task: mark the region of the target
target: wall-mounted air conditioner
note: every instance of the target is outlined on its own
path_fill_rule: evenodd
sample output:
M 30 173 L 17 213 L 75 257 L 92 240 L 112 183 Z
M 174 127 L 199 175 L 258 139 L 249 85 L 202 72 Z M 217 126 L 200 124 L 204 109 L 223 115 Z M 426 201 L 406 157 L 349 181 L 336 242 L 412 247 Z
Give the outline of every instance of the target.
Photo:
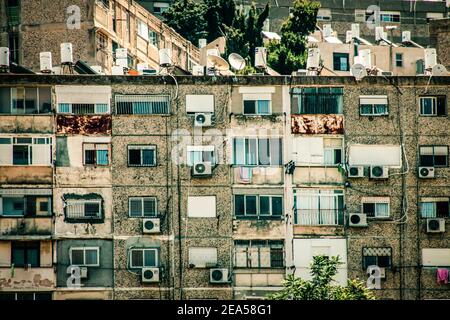
M 375 179 L 388 179 L 389 175 L 389 168 L 386 166 L 371 166 L 370 169 L 370 178 Z
M 152 267 L 154 268 L 144 268 L 142 269 L 141 280 L 144 283 L 155 283 L 160 281 L 160 279 L 159 268 L 158 268 Z
M 435 172 L 434 167 L 420 167 L 419 166 L 418 171 L 419 178 L 434 178 L 435 176 Z
M 212 174 L 212 163 L 210 162 L 199 162 L 194 164 L 192 168 L 192 176 L 211 176 Z
M 143 219 L 142 226 L 143 233 L 160 233 L 160 219 L 158 218 L 149 218 L 147 219 Z
M 359 178 L 364 177 L 364 167 L 362 166 L 350 166 L 348 170 L 348 177 L 353 178 Z
M 366 227 L 368 226 L 367 221 L 367 215 L 362 213 L 351 213 L 349 217 L 349 226 L 354 227 Z
M 228 279 L 229 270 L 224 268 L 213 268 L 215 269 L 210 269 L 210 283 L 227 283 L 229 282 Z
M 212 114 L 202 113 L 195 113 L 194 120 L 194 126 L 197 127 L 207 127 L 212 125 Z
M 426 224 L 427 222 L 427 233 L 441 233 L 445 232 L 445 219 L 441 218 L 429 218 L 431 219 L 427 219 Z
M 79 275 L 81 279 L 86 279 L 88 276 L 88 269 L 87 267 L 75 266 L 69 266 L 71 267 L 67 268 L 67 274 L 70 274 L 76 276 L 77 274 L 76 268 L 80 268 L 79 269 L 80 274 Z

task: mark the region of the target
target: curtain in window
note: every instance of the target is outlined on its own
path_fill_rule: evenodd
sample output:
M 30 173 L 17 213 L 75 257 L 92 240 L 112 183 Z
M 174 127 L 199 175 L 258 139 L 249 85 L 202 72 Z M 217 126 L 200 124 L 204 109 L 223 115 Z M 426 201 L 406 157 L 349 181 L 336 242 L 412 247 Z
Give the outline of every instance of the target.
M 245 151 L 246 149 L 245 158 L 245 164 L 250 165 L 257 165 L 257 140 L 255 139 L 246 139 L 245 142 Z
M 270 101 L 268 100 L 258 100 L 257 103 L 257 109 L 258 107 L 257 113 L 260 114 L 269 114 L 270 112 Z
M 245 163 L 245 139 L 239 138 L 235 138 L 234 141 L 234 164 L 237 165 L 244 165 Z
M 386 112 L 387 110 L 387 106 L 383 105 L 374 105 L 374 113 L 377 114 L 384 114 L 388 112 Z
M 432 218 L 436 217 L 436 207 L 434 202 L 423 202 L 420 204 L 421 214 L 423 218 Z
M 142 214 L 142 203 L 141 199 L 131 199 L 130 202 L 130 216 L 133 217 L 140 217 Z
M 376 205 L 377 217 L 389 217 L 389 207 L 388 203 L 377 203 Z

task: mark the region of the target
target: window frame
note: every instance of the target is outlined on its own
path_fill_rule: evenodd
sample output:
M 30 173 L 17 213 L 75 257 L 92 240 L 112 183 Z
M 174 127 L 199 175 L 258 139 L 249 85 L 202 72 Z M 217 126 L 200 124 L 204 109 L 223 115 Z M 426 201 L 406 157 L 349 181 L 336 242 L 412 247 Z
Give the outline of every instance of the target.
M 95 198 L 97 199 L 66 199 L 67 204 L 71 202 L 76 203 L 81 203 L 83 207 L 83 215 L 81 216 L 76 216 L 74 217 L 69 215 L 67 210 L 68 204 L 65 205 L 64 210 L 64 221 L 69 222 L 79 222 L 83 221 L 83 222 L 87 221 L 94 222 L 102 222 L 104 218 L 103 209 L 103 199 Z M 99 208 L 97 216 L 86 216 L 86 204 L 89 203 L 94 203 L 98 204 Z
M 41 253 L 40 242 L 38 241 L 11 241 L 11 266 L 14 265 L 14 267 L 22 268 L 26 268 L 27 266 L 31 265 L 31 267 L 38 268 L 41 266 L 41 256 L 40 258 Z M 22 265 L 15 265 L 14 260 L 15 256 L 14 251 L 19 249 L 20 251 L 20 249 L 24 251 L 24 264 Z M 30 250 L 36 250 L 37 248 L 37 261 L 36 265 L 33 266 L 28 260 L 30 260 L 29 253 Z
M 194 162 L 191 162 L 191 154 L 194 153 L 201 153 L 202 162 L 207 162 L 202 160 L 204 159 L 205 158 L 204 154 L 207 153 L 212 153 L 212 158 L 211 165 L 214 166 L 217 164 L 217 154 L 216 149 L 214 145 L 203 146 L 200 146 L 188 145 L 186 149 L 186 164 L 190 167 L 194 166 Z M 203 150 L 192 150 L 192 148 L 199 148 L 197 147 L 202 147 Z M 205 149 L 211 148 L 212 146 L 213 150 L 207 150 Z
M 233 194 L 233 218 L 241 220 L 282 220 L 284 213 L 284 199 L 283 195 L 271 194 Z M 246 208 L 247 204 L 246 197 L 256 197 L 256 204 L 255 208 L 256 210 L 256 214 L 247 214 Z M 269 197 L 269 208 L 270 214 L 261 214 L 261 197 Z M 242 215 L 236 214 L 237 205 L 236 204 L 236 196 L 240 196 L 244 197 L 244 211 Z M 281 215 L 273 215 L 273 198 L 281 198 Z
M 251 99 L 244 99 L 243 97 L 242 102 L 242 114 L 246 116 L 268 116 L 272 115 L 272 103 L 271 99 L 259 99 L 255 100 Z M 258 111 L 259 107 L 258 103 L 261 101 L 262 102 L 263 101 L 268 102 L 268 106 L 269 108 L 268 113 L 262 113 Z M 248 102 L 252 102 L 254 103 L 255 113 L 246 113 L 245 110 L 245 103 Z
M 87 247 L 70 247 L 69 250 L 69 258 L 70 264 L 71 266 L 90 267 L 99 267 L 100 265 L 100 247 L 98 246 L 89 246 Z M 86 264 L 86 251 L 89 250 L 95 250 L 96 252 L 97 262 L 94 264 Z M 83 264 L 74 264 L 72 263 L 73 259 L 72 253 L 74 250 L 83 251 Z
M 399 52 L 395 53 L 395 58 L 394 56 L 395 61 L 395 65 L 397 68 L 401 68 L 405 66 L 404 65 L 403 53 L 397 53 Z M 400 60 L 399 58 L 400 56 Z
M 148 247 L 138 248 L 134 247 L 136 248 L 129 248 L 128 251 L 128 255 L 129 261 L 128 265 L 130 269 L 134 269 L 153 268 L 159 268 L 160 259 L 159 256 L 159 248 L 153 247 Z M 145 251 L 155 251 L 155 265 L 153 266 L 145 266 Z M 132 252 L 134 251 L 141 251 L 142 253 L 142 258 L 143 266 L 135 266 L 133 265 Z
M 447 115 L 447 110 L 446 95 L 431 95 L 427 96 L 419 96 L 419 115 L 425 117 L 446 117 Z M 422 101 L 423 101 L 427 99 L 431 99 L 433 102 L 432 108 L 433 110 L 434 108 L 433 113 L 429 114 L 422 112 L 424 111 L 424 107 Z M 438 99 L 442 99 L 444 103 L 444 107 L 443 105 L 444 110 L 440 113 L 439 114 L 438 107 Z
M 445 168 L 449 166 L 449 146 L 447 145 L 420 145 L 418 151 L 419 155 L 418 153 L 419 166 L 426 166 L 424 167 L 430 166 L 436 168 Z M 446 147 L 447 151 L 446 156 L 445 154 L 446 160 L 446 164 L 444 165 L 436 165 L 435 162 L 435 148 L 438 147 Z M 422 161 L 421 156 L 422 158 L 421 149 L 424 148 L 430 148 L 430 146 L 433 150 L 433 155 L 432 153 L 433 161 L 433 165 L 426 165 L 422 164 Z M 428 156 L 430 155 L 425 155 Z
M 51 208 L 52 206 L 52 197 L 49 195 L 38 195 L 18 194 L 12 195 L 8 194 L 6 195 L 0 195 L 0 217 L 9 218 L 24 218 L 47 217 L 52 217 L 52 212 Z M 8 199 L 13 198 L 19 199 L 18 198 L 22 199 L 24 205 L 23 210 L 23 214 L 21 215 L 14 214 L 14 215 L 9 214 L 5 214 L 5 209 L 4 199 Z M 37 212 L 44 212 L 41 210 L 37 207 L 42 203 L 45 203 L 45 201 L 38 201 L 39 198 L 41 200 L 45 198 L 48 205 L 47 212 L 45 215 Z M 28 208 L 28 198 L 34 199 L 34 205 L 35 207 L 34 214 L 30 214 Z
M 86 167 L 106 167 L 111 166 L 111 143 L 103 142 L 97 143 L 99 142 L 83 142 L 82 146 L 83 154 L 83 166 Z M 104 149 L 99 149 L 97 150 L 97 145 L 106 145 L 107 147 L 107 155 L 108 163 L 106 164 L 98 164 L 97 161 L 98 156 L 97 155 L 97 151 L 99 151 L 106 150 Z M 86 161 L 86 151 L 90 151 L 88 150 L 95 151 L 94 160 L 95 164 L 87 164 Z M 85 149 L 86 144 L 87 145 L 94 145 L 94 149 Z
M 143 167 L 155 167 L 158 165 L 157 160 L 157 145 L 149 144 L 145 145 L 141 144 L 128 144 L 127 147 L 127 166 L 130 167 L 138 167 L 136 168 Z M 130 150 L 140 150 L 140 164 L 138 165 L 130 164 Z M 153 157 L 153 163 L 148 165 L 144 164 L 143 163 L 143 150 L 152 150 L 154 154 Z
M 133 196 L 128 198 L 128 214 L 129 218 L 151 218 L 158 217 L 158 204 L 157 197 L 153 196 Z M 155 206 L 155 210 L 154 214 L 149 215 L 145 215 L 144 208 L 144 203 L 145 199 L 150 199 L 154 200 Z M 141 205 L 142 211 L 140 216 L 132 216 L 131 213 L 131 201 L 133 201 L 134 200 L 139 200 L 141 201 Z
M 446 198 L 446 201 L 442 200 L 436 200 L 430 201 L 432 200 L 425 201 L 421 199 L 426 198 L 427 197 L 424 197 L 420 198 L 418 204 L 419 204 L 419 208 L 420 218 L 425 219 L 429 219 L 450 218 L 450 197 L 436 197 L 439 198 Z M 434 205 L 433 207 L 434 213 L 433 211 L 433 216 L 424 216 L 424 213 L 422 209 L 424 203 L 431 203 Z M 448 211 L 446 216 L 438 216 L 437 205 L 437 203 L 447 203 Z
M 232 157 L 233 166 L 259 167 L 278 167 L 283 165 L 283 137 L 270 137 L 266 138 L 252 137 L 238 137 L 236 136 L 232 138 Z M 268 164 L 260 164 L 260 153 L 259 146 L 261 140 L 269 140 L 270 163 Z M 255 148 L 256 155 L 255 164 L 249 164 L 247 160 L 247 145 L 250 145 L 246 141 L 255 140 L 256 142 L 256 150 Z M 243 140 L 244 154 L 244 163 L 237 163 L 237 159 L 236 157 L 237 153 L 236 146 L 236 140 Z M 280 142 L 281 148 L 277 151 L 279 151 L 278 155 L 273 156 L 271 150 L 271 141 L 276 139 L 279 144 Z M 276 159 L 279 155 L 279 163 L 274 163 Z
M 375 257 L 377 261 L 376 265 L 380 267 L 380 268 L 391 269 L 393 266 L 393 260 L 392 247 L 363 247 L 362 250 L 361 254 L 362 260 L 362 268 L 365 272 L 366 271 L 369 265 L 366 265 L 366 260 L 365 258 L 369 257 L 373 258 Z M 364 249 L 375 249 L 373 250 L 380 249 L 388 249 L 389 253 L 389 255 L 374 255 L 376 256 L 370 255 L 365 255 L 364 251 L 366 250 Z M 388 257 L 389 259 L 389 266 L 379 266 L 378 259 L 380 257 Z
M 350 61 L 349 53 L 337 52 L 333 52 L 333 71 L 349 71 L 350 69 L 349 61 Z M 344 69 L 343 70 L 342 65 L 341 58 L 346 58 L 346 68 Z M 339 69 L 334 68 L 336 67 L 335 60 L 335 59 L 338 58 L 339 58 Z
M 371 200 L 370 198 L 364 199 L 361 200 L 361 213 L 367 214 L 367 217 L 371 219 L 375 219 L 379 220 L 386 219 L 390 219 L 391 217 L 391 209 L 390 198 L 388 197 L 381 197 L 384 198 L 382 202 L 380 198 L 377 202 L 377 200 Z M 378 216 L 377 204 L 383 204 L 383 205 L 387 204 L 387 209 L 388 215 L 386 216 Z M 374 206 L 374 211 L 373 216 L 369 216 L 368 213 L 364 212 L 364 205 L 367 204 L 373 204 Z
M 376 117 L 389 116 L 389 99 L 387 95 L 360 95 L 359 98 L 359 115 L 365 117 Z M 368 99 L 372 98 L 373 99 L 380 98 L 382 97 L 386 97 L 386 100 L 387 104 L 386 105 L 382 104 L 361 104 L 361 100 L 364 99 Z M 363 106 L 370 106 L 371 108 L 371 113 L 364 113 L 362 112 Z M 376 108 L 382 106 L 383 106 L 385 111 L 382 113 L 377 113 L 375 112 Z
M 61 102 L 57 104 L 57 113 L 59 114 L 80 115 L 103 115 L 110 114 L 111 112 L 111 106 L 109 102 L 107 103 L 67 103 Z M 93 105 L 94 107 L 94 112 L 90 113 L 74 113 L 73 110 L 73 105 L 80 105 Z M 107 105 L 107 111 L 103 112 L 99 112 L 98 110 L 100 107 L 105 105 Z M 69 109 L 68 110 L 70 111 L 64 112 L 66 111 L 61 111 L 61 105 L 67 105 Z
M 237 269 L 282 269 L 286 267 L 285 256 L 286 258 L 285 241 L 283 240 L 261 240 L 254 239 L 250 240 L 235 240 L 233 244 L 234 249 L 233 252 L 233 267 Z M 261 266 L 261 249 L 265 249 L 268 248 L 269 260 L 270 266 Z M 279 250 L 280 248 L 282 251 L 282 265 L 275 265 L 273 257 L 273 250 Z M 238 266 L 237 259 L 237 255 L 238 253 L 246 255 L 246 266 Z M 253 262 L 252 255 L 255 251 L 254 248 L 258 249 L 257 250 L 258 260 L 257 266 L 250 265 Z M 241 252 L 237 252 L 240 248 Z

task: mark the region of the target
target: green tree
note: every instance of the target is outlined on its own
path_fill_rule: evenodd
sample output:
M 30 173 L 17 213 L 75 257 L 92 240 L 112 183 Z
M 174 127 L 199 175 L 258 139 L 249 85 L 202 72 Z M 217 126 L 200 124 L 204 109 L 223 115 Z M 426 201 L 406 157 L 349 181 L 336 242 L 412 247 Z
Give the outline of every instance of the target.
M 261 33 L 263 28 L 264 22 L 268 18 L 270 7 L 268 2 L 263 10 L 259 14 L 254 3 L 253 2 L 247 16 L 242 8 L 238 9 L 232 26 L 229 27 L 225 26 L 225 30 L 227 45 L 227 54 L 234 52 L 239 54 L 247 60 L 252 66 L 254 63 L 254 56 L 255 48 L 259 46 L 263 46 L 263 38 Z
M 234 20 L 236 16 L 236 4 L 234 0 L 204 0 L 205 6 L 205 11 L 204 18 L 206 22 L 207 38 L 208 42 L 210 42 L 221 36 L 224 36 L 224 26 L 232 26 Z
M 341 263 L 338 257 L 315 256 L 311 265 L 311 280 L 304 280 L 293 275 L 289 275 L 283 283 L 284 288 L 280 291 L 268 296 L 269 299 L 276 300 L 373 300 L 376 298 L 371 291 L 364 286 L 364 283 L 358 280 L 348 280 L 347 286 L 342 286 L 332 283 L 334 277 L 337 273 L 338 267 Z
M 280 42 L 271 41 L 268 46 L 268 64 L 274 69 L 281 74 L 289 74 L 305 66 L 307 57 L 307 36 L 315 30 L 318 10 L 320 7 L 320 3 L 316 1 L 304 0 L 294 0 L 293 4 L 293 8 L 289 17 L 283 24 L 281 31 L 281 38 Z
M 165 19 L 165 22 L 182 36 L 196 45 L 198 44 L 198 39 L 203 38 L 207 35 L 206 28 L 206 22 L 204 18 L 206 7 L 204 3 L 198 2 L 191 0 L 175 0 L 168 9 L 162 14 Z

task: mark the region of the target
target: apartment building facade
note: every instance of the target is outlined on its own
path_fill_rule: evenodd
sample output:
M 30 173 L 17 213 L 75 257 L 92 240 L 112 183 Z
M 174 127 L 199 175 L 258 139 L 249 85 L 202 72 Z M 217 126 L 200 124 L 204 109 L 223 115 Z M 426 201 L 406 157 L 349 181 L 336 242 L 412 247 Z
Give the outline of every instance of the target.
M 437 269 L 450 267 L 449 206 L 449 188 L 448 77 L 367 77 L 357 82 L 353 77 L 282 77 L 262 76 L 228 77 L 142 77 L 7 75 L 1 77 L 1 187 L 0 226 L 2 258 L 0 284 L 1 297 L 12 299 L 28 297 L 62 299 L 260 299 L 281 288 L 282 280 L 290 273 L 308 279 L 311 259 L 316 255 L 339 256 L 342 262 L 335 280 L 340 284 L 356 277 L 366 282 L 368 267 L 380 266 L 381 278 L 375 295 L 388 299 L 449 299 L 449 285 L 435 282 Z
M 0 38 L 0 46 L 10 47 L 11 61 L 36 71 L 40 71 L 40 52 L 52 52 L 53 67 L 61 64 L 60 44 L 66 42 L 72 43 L 74 62 L 81 60 L 92 66 L 100 66 L 105 74 L 111 74 L 111 69 L 116 60 L 116 49 L 121 48 L 127 48 L 128 68 L 136 69 L 138 64 L 145 64 L 147 69 L 159 71 L 159 49 L 166 48 L 170 49 L 172 64 L 183 70 L 190 70 L 193 63 L 199 63 L 199 51 L 197 47 L 186 40 L 137 3 L 125 0 L 106 0 L 72 1 L 69 5 L 66 1 L 30 0 L 7 0 L 0 4 L 1 29 Z

